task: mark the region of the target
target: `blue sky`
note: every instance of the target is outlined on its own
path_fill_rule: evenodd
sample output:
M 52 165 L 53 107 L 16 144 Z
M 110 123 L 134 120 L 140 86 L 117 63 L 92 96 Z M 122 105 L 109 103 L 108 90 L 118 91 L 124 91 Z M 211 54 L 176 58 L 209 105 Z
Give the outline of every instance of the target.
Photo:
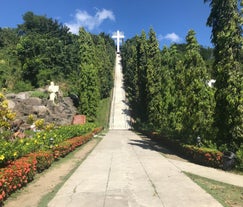
M 31 11 L 38 15 L 45 15 L 49 18 L 55 19 L 59 22 L 68 26 L 73 33 L 77 32 L 79 27 L 83 26 L 88 31 L 94 34 L 104 32 L 111 35 L 118 30 L 124 32 L 125 40 L 141 34 L 143 29 L 147 34 L 151 26 L 156 33 L 161 46 L 165 45 L 169 45 L 174 42 L 181 43 L 185 43 L 185 38 L 189 30 L 192 29 L 196 32 L 196 37 L 199 43 L 204 46 L 212 46 L 210 41 L 211 29 L 205 25 L 210 12 L 209 4 L 204 4 L 204 0 L 1 0 L 0 23 L 1 28 L 7 27 L 16 28 L 18 24 L 23 23 L 22 17 L 27 11 Z

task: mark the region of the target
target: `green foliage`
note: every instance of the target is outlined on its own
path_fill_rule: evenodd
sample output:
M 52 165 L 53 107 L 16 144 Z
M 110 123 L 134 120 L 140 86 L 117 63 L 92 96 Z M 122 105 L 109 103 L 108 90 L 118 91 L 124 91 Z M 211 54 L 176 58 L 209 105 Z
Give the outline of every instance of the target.
M 99 80 L 99 87 L 100 95 L 101 99 L 109 97 L 110 95 L 111 90 L 113 86 L 113 70 L 115 57 L 113 55 L 113 58 L 111 62 L 108 53 L 109 55 L 108 49 L 112 49 L 107 44 L 107 37 L 103 34 L 98 36 L 93 36 L 93 40 L 95 47 L 95 54 L 93 58 L 95 59 L 95 64 L 97 65 Z
M 37 97 L 43 99 L 47 99 L 49 96 L 50 95 L 46 92 L 38 91 L 35 91 L 31 92 L 31 97 Z
M 127 41 L 125 46 L 122 49 L 123 61 L 122 61 L 124 72 L 126 90 L 134 119 L 140 122 L 147 123 L 149 130 L 162 132 L 164 134 L 182 137 L 186 143 L 190 143 L 194 142 L 195 138 L 200 135 L 204 139 L 213 140 L 214 136 L 212 128 L 214 101 L 213 96 L 214 90 L 206 86 L 210 76 L 208 72 L 204 61 L 200 54 L 200 47 L 196 41 L 194 31 L 189 31 L 187 38 L 188 43 L 185 46 L 184 54 L 177 51 L 178 45 L 173 45 L 169 48 L 165 48 L 160 52 L 154 31 L 151 28 L 148 39 L 146 39 L 146 35 L 143 31 L 141 37 L 136 37 L 131 41 Z
M 243 41 L 242 34 L 242 13 L 239 12 L 238 8 L 237 0 L 225 0 L 221 1 L 215 0 L 208 0 L 210 3 L 211 11 L 207 24 L 212 27 L 212 42 L 216 48 L 204 48 L 197 43 L 194 30 L 190 30 L 186 38 L 186 44 L 173 44 L 169 48 L 165 47 L 160 52 L 154 31 L 150 29 L 148 40 L 144 31 L 140 37 L 137 36 L 127 41 L 122 48 L 122 61 L 124 76 L 125 87 L 131 110 L 133 119 L 142 126 L 146 125 L 146 128 L 174 138 L 180 138 L 183 143 L 193 143 L 197 136 L 201 137 L 205 143 L 211 143 L 214 147 L 216 142 L 218 148 L 224 148 L 235 152 L 240 146 L 243 140 L 243 100 L 242 45 Z M 217 80 L 213 88 L 208 86 L 208 81 L 213 78 Z
M 109 98 L 104 99 L 100 100 L 97 112 L 97 116 L 95 120 L 95 123 L 97 123 L 97 126 L 101 126 L 105 128 L 109 128 L 109 120 L 110 112 L 111 100 L 113 99 Z
M 1 92 L 0 95 L 0 132 L 1 132 L 10 128 L 11 123 L 10 123 L 15 117 L 15 113 L 12 112 L 8 107 L 8 102 L 5 97 Z
M 98 79 L 98 74 L 97 63 L 93 57 L 94 57 L 95 51 L 94 43 L 92 38 L 90 34 L 86 32 L 82 27 L 79 32 L 80 52 L 81 61 L 80 68 L 80 80 L 78 84 L 79 89 L 80 93 L 80 103 L 79 112 L 87 116 L 88 121 L 94 121 L 97 114 L 97 109 L 100 97 L 100 87 Z
M 82 114 L 86 115 L 88 120 L 93 122 L 97 114 L 97 109 L 99 101 L 99 94 L 98 81 L 98 77 L 97 70 L 92 66 L 94 65 L 83 65 L 80 76 L 81 80 L 80 84 L 79 85 L 81 93 L 80 98 L 80 105 L 79 110 Z
M 8 141 L 4 139 L 0 138 L 0 145 L 2 146 L 0 150 L 0 165 L 6 164 L 8 161 L 17 159 L 29 153 L 41 150 L 46 150 L 50 148 L 51 144 L 57 145 L 62 142 L 70 138 L 77 136 L 83 135 L 94 130 L 95 129 L 95 125 L 91 123 L 88 123 L 84 125 L 78 125 L 62 126 L 58 128 L 48 131 L 44 131 L 38 132 L 35 134 L 30 138 L 17 139 L 13 141 Z M 53 143 L 50 143 L 51 138 L 53 139 Z
M 124 82 L 125 88 L 129 102 L 130 107 L 132 110 L 132 114 L 130 115 L 134 118 L 138 117 L 137 116 L 141 117 L 140 114 L 143 114 L 144 117 L 146 115 L 142 112 L 146 113 L 145 107 L 143 110 L 140 106 L 140 102 L 139 93 L 142 91 L 138 91 L 139 84 L 138 73 L 137 75 L 139 69 L 137 67 L 137 61 L 135 61 L 139 58 L 139 54 L 137 54 L 136 47 L 137 42 L 139 37 L 135 37 L 129 41 L 125 47 L 122 47 L 122 60 L 124 78 Z M 143 69 L 145 70 L 146 66 L 145 64 Z
M 161 59 L 159 47 L 155 32 L 151 28 L 149 32 L 149 37 L 147 41 L 148 42 L 147 61 L 147 69 L 146 73 L 147 83 L 146 87 L 147 97 L 147 104 L 148 122 L 152 127 L 153 125 L 153 129 L 156 129 L 161 126 L 162 121 L 161 123 L 162 118 L 161 115 L 162 111 L 161 94 L 161 75 L 162 77 L 161 68 Z
M 30 82 L 20 80 L 18 81 L 17 81 L 13 88 L 13 91 L 17 93 L 26 91 L 30 91 L 34 88 L 33 87 Z
M 218 145 L 227 144 L 228 148 L 233 151 L 240 147 L 240 144 L 243 140 L 243 100 L 242 96 L 243 92 L 243 82 L 242 63 L 240 65 L 243 39 L 242 34 L 242 23 L 243 21 L 241 12 L 239 12 L 237 0 L 224 0 L 220 1 L 212 0 L 207 0 L 205 2 L 210 2 L 211 12 L 207 21 L 208 26 L 212 27 L 212 42 L 215 46 L 214 54 L 215 58 L 214 67 L 214 76 L 216 79 L 215 85 L 216 89 L 215 98 L 216 102 L 215 115 L 215 125 L 218 129 L 217 136 L 217 141 Z
M 241 171 L 243 171 L 243 144 L 241 144 L 241 145 L 237 152 L 236 153 L 236 168 Z
M 44 87 L 53 81 L 59 84 L 62 91 L 66 94 L 72 94 L 82 101 L 74 104 L 80 109 L 80 113 L 83 113 L 87 115 L 88 120 L 95 120 L 98 102 L 102 99 L 109 97 L 113 84 L 113 71 L 115 60 L 115 44 L 109 35 L 102 33 L 98 35 L 93 35 L 87 32 L 82 27 L 79 35 L 72 34 L 67 27 L 50 18 L 43 16 L 36 15 L 32 12 L 28 12 L 23 15 L 23 24 L 18 25 L 15 29 L 0 29 L 0 86 L 6 88 L 7 91 L 21 92 L 22 91 L 29 91 L 40 87 Z M 93 73 L 88 73 L 90 68 Z M 87 88 L 88 84 L 91 87 Z
M 0 86 L 1 88 L 5 88 L 8 90 L 12 90 L 15 86 L 16 83 L 21 77 L 20 63 L 16 55 L 16 53 L 15 49 L 16 45 L 19 40 L 16 34 L 17 34 L 16 29 L 11 29 L 7 28 L 3 29 L 0 28 L 0 41 L 2 41 L 2 45 L 0 46 Z
M 184 95 L 185 100 L 184 104 L 185 110 L 181 111 L 182 115 L 182 120 L 183 128 L 181 136 L 187 137 L 187 139 L 192 139 L 187 142 L 193 142 L 198 135 L 203 139 L 208 139 L 209 137 L 213 137 L 212 127 L 213 121 L 214 100 L 213 98 L 214 94 L 214 90 L 207 85 L 207 81 L 209 80 L 209 75 L 206 68 L 205 63 L 201 56 L 199 52 L 199 46 L 195 37 L 195 32 L 192 30 L 190 30 L 186 38 L 187 42 L 184 62 L 185 70 L 184 69 L 185 84 L 184 88 L 182 88 Z
M 200 148 L 195 146 L 189 145 L 183 145 L 181 150 L 183 154 L 187 156 L 195 162 L 202 165 L 209 166 L 217 168 L 221 168 L 222 166 L 222 156 L 223 156 L 222 152 L 219 151 L 214 149 L 208 148 Z
M 92 130 L 88 133 L 82 136 L 79 136 L 66 140 L 61 143 L 57 144 L 50 149 L 46 149 L 45 151 L 37 149 L 38 151 L 31 153 L 26 154 L 25 156 L 20 158 L 13 161 L 8 161 L 5 166 L 1 166 L 0 173 L 0 205 L 3 205 L 3 201 L 7 199 L 10 195 L 27 184 L 33 180 L 36 173 L 39 173 L 46 169 L 50 167 L 54 160 L 58 160 L 61 157 L 63 157 L 78 147 L 85 143 L 93 137 L 93 134 L 100 132 L 101 128 L 97 128 Z M 0 161 L 5 156 L 0 155 Z
M 36 171 L 39 173 L 50 167 L 54 160 L 54 157 L 52 152 L 50 151 L 44 151 L 42 152 L 37 152 L 30 155 L 30 156 L 34 156 L 36 160 Z

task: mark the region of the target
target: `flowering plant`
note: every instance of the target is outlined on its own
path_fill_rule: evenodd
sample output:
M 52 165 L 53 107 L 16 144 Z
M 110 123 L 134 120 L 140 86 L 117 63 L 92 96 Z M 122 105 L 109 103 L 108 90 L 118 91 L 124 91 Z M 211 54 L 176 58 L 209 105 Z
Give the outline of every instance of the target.
M 29 182 L 33 180 L 36 173 L 39 173 L 51 166 L 54 160 L 65 156 L 79 146 L 83 144 L 93 137 L 94 133 L 100 132 L 102 128 L 95 128 L 90 132 L 83 135 L 74 137 L 69 139 L 65 139 L 65 141 L 57 143 L 51 148 L 46 146 L 48 138 L 47 139 L 47 134 L 37 134 L 36 137 L 28 140 L 26 139 L 22 139 L 17 142 L 11 145 L 4 141 L 5 149 L 10 149 L 10 155 L 7 153 L 3 154 L 0 148 L 0 161 L 5 161 L 5 165 L 0 167 L 0 206 L 7 197 L 12 193 L 24 186 Z M 42 145 L 44 146 L 44 151 L 39 150 Z M 35 144 L 39 146 L 38 148 L 33 147 Z M 14 145 L 17 148 L 10 148 Z M 24 149 L 24 153 L 20 152 Z M 21 155 L 23 157 L 16 158 Z M 12 153 L 16 151 L 16 154 Z M 27 154 L 29 151 L 32 152 Z M 14 161 L 12 159 L 15 157 Z

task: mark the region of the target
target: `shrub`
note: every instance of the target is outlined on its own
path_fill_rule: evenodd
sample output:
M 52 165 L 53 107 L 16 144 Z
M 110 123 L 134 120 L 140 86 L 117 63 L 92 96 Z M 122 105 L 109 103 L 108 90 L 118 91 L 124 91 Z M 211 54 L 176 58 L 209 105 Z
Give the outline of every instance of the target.
M 31 156 L 27 157 L 23 157 L 15 161 L 8 163 L 10 164 L 6 167 L 0 169 L 0 203 L 2 203 L 4 199 L 6 199 L 10 194 L 14 192 L 18 189 L 25 185 L 29 182 L 33 180 L 34 176 L 36 173 L 36 164 L 37 162 L 35 158 Z
M 33 124 L 34 123 L 34 119 L 35 119 L 33 114 L 30 114 L 27 119 L 27 123 L 29 124 Z
M 241 171 L 243 171 L 243 145 L 242 143 L 239 149 L 236 153 L 236 168 Z
M 17 139 L 13 141 L 9 141 L 2 139 L 0 139 L 0 167 L 4 167 L 8 161 L 12 161 L 17 159 L 30 153 L 38 151 L 49 150 L 51 144 L 52 145 L 58 145 L 68 139 L 77 136 L 83 135 L 89 132 L 91 132 L 95 129 L 95 125 L 91 123 L 92 124 L 88 123 L 84 125 L 76 125 L 64 126 L 56 128 L 51 130 L 45 131 L 38 132 L 33 135 L 33 137 L 29 138 Z M 53 139 L 53 143 L 49 143 L 51 139 Z
M 12 112 L 8 107 L 8 103 L 5 97 L 1 92 L 0 95 L 0 130 L 1 128 L 5 130 L 10 128 L 10 121 L 12 121 L 15 117 L 15 113 Z
M 182 149 L 183 153 L 184 154 L 195 162 L 199 164 L 217 168 L 221 168 L 222 166 L 222 159 L 223 153 L 217 150 L 209 148 L 202 148 L 190 145 L 182 145 Z
M 222 166 L 222 159 L 223 153 L 215 149 L 208 148 L 204 147 L 199 147 L 192 145 L 187 145 L 182 143 L 178 140 L 177 140 L 170 138 L 165 137 L 161 137 L 161 135 L 157 133 L 145 131 L 142 131 L 144 134 L 161 143 L 170 149 L 174 150 L 174 151 L 179 153 L 189 159 L 193 162 L 203 165 L 217 168 L 221 168 Z
M 32 97 L 37 97 L 41 99 L 48 99 L 49 95 L 47 92 L 37 91 L 33 91 L 31 94 Z
M 39 151 L 41 152 L 36 152 L 29 155 L 29 156 L 33 156 L 36 160 L 36 169 L 38 173 L 39 173 L 50 167 L 54 160 L 54 157 L 53 152 L 49 151 L 41 151 L 43 152 Z
M 18 81 L 14 86 L 14 92 L 19 93 L 17 92 L 30 91 L 34 88 L 33 87 L 30 82 Z
M 36 127 L 36 128 L 40 130 L 44 128 L 44 123 L 45 123 L 44 119 L 39 119 L 34 122 L 34 123 Z

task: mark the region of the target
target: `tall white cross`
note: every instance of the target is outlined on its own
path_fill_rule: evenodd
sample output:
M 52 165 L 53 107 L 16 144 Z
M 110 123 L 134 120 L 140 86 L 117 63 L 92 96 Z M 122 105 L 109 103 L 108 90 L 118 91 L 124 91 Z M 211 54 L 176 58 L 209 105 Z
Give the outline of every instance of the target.
M 125 37 L 123 32 L 120 32 L 118 29 L 116 33 L 113 33 L 112 38 L 116 39 L 117 49 L 117 53 L 120 53 L 120 40 L 124 38 Z

